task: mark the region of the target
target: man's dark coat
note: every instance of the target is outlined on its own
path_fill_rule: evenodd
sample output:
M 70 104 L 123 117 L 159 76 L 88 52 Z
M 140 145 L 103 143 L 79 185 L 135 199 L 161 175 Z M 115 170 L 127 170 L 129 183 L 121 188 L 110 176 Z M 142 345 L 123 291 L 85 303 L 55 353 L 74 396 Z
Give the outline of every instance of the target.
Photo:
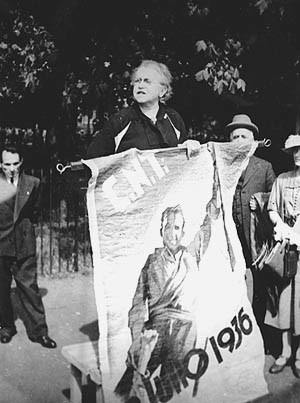
M 10 296 L 12 276 L 15 280 L 19 298 L 22 309 L 22 317 L 29 338 L 34 341 L 39 337 L 47 335 L 48 331 L 46 320 L 44 307 L 37 283 L 36 242 L 33 224 L 38 210 L 39 200 L 39 186 L 40 180 L 32 176 L 21 173 L 18 182 L 16 195 L 12 198 L 0 204 L 0 326 L 13 332 L 15 328 L 13 308 Z
M 11 256 L 15 257 L 19 260 L 36 254 L 36 240 L 34 232 L 33 223 L 35 221 L 39 205 L 39 186 L 40 180 L 35 177 L 21 173 L 20 175 L 15 199 L 8 200 L 0 204 L 0 256 Z M 2 177 L 4 177 L 2 172 Z
M 237 202 L 237 208 L 233 211 L 242 227 L 248 249 L 250 249 L 250 221 L 251 211 L 249 205 L 250 199 L 252 195 L 258 192 L 270 192 L 274 181 L 276 177 L 270 163 L 262 159 L 255 156 L 251 156 L 247 167 L 244 176 L 240 191 L 240 201 Z M 235 193 L 235 199 L 239 196 Z

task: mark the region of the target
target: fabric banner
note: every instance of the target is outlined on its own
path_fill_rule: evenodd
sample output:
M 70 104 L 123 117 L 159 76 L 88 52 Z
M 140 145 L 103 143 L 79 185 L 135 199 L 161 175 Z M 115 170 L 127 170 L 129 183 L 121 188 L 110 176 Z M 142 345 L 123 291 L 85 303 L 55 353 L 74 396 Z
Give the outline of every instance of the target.
M 167 402 L 213 402 L 246 402 L 268 393 L 263 373 L 264 357 L 263 341 L 247 296 L 245 280 L 245 264 L 232 216 L 232 203 L 234 191 L 242 171 L 256 148 L 250 145 L 237 148 L 230 143 L 209 143 L 201 146 L 200 152 L 188 159 L 184 148 L 149 151 L 130 150 L 116 155 L 83 161 L 93 171 L 87 194 L 87 200 L 94 269 L 94 285 L 99 323 L 99 356 L 105 403 L 126 402 L 146 403 Z

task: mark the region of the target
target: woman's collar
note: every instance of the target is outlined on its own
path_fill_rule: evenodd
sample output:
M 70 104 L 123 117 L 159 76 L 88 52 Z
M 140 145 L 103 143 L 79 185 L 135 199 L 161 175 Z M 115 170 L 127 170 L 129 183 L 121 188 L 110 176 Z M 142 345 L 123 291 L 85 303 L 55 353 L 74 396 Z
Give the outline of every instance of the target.
M 136 117 L 138 119 L 142 118 L 142 119 L 146 120 L 150 120 L 142 111 L 140 108 L 138 103 L 136 102 L 134 102 L 133 107 L 137 114 Z M 165 106 L 163 104 L 159 103 L 159 109 L 157 113 L 157 120 L 160 120 L 164 118 L 166 110 Z

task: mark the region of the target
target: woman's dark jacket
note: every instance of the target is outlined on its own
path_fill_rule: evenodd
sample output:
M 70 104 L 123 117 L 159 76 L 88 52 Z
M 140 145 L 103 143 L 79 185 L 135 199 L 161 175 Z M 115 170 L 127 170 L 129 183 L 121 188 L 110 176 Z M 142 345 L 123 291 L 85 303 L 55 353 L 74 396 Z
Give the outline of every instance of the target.
M 176 147 L 179 143 L 183 143 L 187 138 L 186 129 L 183 120 L 179 114 L 171 108 L 161 104 L 157 116 L 156 125 L 145 115 L 141 111 L 136 103 L 112 115 L 103 128 L 103 129 L 96 133 L 87 151 L 87 159 L 110 155 L 115 153 L 124 151 L 133 148 L 137 148 L 141 150 L 156 149 L 170 147 Z

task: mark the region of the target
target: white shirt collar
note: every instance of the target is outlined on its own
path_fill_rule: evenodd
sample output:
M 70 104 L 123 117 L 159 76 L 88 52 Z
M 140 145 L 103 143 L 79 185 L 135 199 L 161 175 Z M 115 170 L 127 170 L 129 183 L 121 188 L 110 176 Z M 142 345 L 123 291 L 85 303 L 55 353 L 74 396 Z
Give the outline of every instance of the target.
M 13 181 L 13 185 L 16 186 L 18 185 L 19 176 L 17 174 L 15 177 L 14 175 Z M 6 177 L 8 183 L 12 184 L 11 179 L 12 178 Z

